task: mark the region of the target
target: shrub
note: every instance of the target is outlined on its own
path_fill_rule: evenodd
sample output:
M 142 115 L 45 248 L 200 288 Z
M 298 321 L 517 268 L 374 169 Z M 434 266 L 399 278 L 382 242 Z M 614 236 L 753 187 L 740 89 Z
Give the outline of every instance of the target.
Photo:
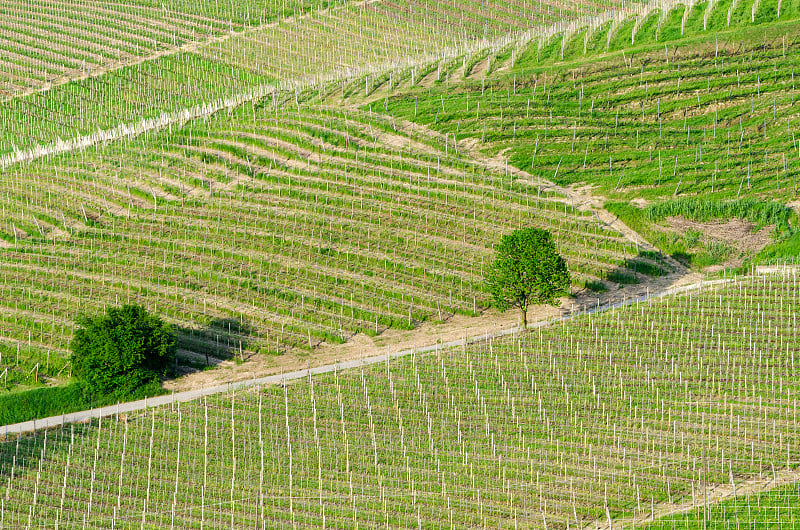
M 160 377 L 166 374 L 174 359 L 176 344 L 173 329 L 158 318 L 148 313 L 142 306 L 125 305 L 118 308 L 110 308 L 104 316 L 82 317 L 78 320 L 79 326 L 71 343 L 73 372 L 85 392 L 90 395 L 109 395 L 122 398 L 134 394 L 143 387 L 158 381 Z

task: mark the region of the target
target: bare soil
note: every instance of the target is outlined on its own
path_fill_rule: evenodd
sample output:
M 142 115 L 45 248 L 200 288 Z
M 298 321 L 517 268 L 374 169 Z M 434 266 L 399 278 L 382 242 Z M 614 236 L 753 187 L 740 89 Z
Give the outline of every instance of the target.
M 437 80 L 439 75 L 438 70 L 439 69 L 435 69 L 429 73 L 418 82 L 416 86 L 423 88 L 428 88 L 432 87 Z
M 489 60 L 488 56 L 483 59 L 473 66 L 471 70 L 467 76 L 467 78 L 471 80 L 480 79 L 488 69 L 489 64 Z
M 750 222 L 738 219 L 703 223 L 689 220 L 682 217 L 671 217 L 666 219 L 666 232 L 682 234 L 690 230 L 699 231 L 702 235 L 701 241 L 705 244 L 722 243 L 735 250 L 723 263 L 705 269 L 706 272 L 712 272 L 728 267 L 735 267 L 741 265 L 746 258 L 757 253 L 773 241 L 772 232 L 774 226 L 767 226 L 754 232 L 755 225 Z
M 771 232 L 774 227 L 768 226 L 757 231 L 753 231 L 755 224 L 738 219 L 732 219 L 724 222 L 720 221 L 703 223 L 688 220 L 681 217 L 672 217 L 665 220 L 670 230 L 680 233 L 689 230 L 698 230 L 710 241 L 719 241 L 727 243 L 744 252 L 758 252 L 772 241 Z

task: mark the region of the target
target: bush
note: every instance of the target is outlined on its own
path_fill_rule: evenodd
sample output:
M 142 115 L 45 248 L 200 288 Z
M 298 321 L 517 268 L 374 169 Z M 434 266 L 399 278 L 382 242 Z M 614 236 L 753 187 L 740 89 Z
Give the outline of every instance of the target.
M 126 305 L 118 308 L 109 308 L 105 316 L 83 317 L 78 320 L 79 327 L 71 343 L 73 372 L 86 394 L 95 396 L 100 395 L 124 398 L 136 393 L 142 387 L 151 386 L 167 373 L 174 359 L 176 343 L 173 329 L 158 318 L 148 313 L 142 306 Z

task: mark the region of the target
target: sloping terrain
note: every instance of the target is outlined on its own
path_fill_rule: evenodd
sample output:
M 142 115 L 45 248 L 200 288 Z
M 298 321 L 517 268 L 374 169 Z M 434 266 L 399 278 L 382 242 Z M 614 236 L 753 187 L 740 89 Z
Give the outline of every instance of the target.
M 796 475 L 800 453 L 797 411 L 796 357 L 800 352 L 796 316 L 800 301 L 795 269 L 780 274 L 746 278 L 587 317 L 507 338 L 298 381 L 31 434 L 0 444 L 1 518 L 6 526 L 85 524 L 87 528 L 136 527 L 379 527 L 598 528 L 644 520 L 705 500 L 731 484 L 742 494 L 753 477 Z
M 78 5 L 38 1 L 34 3 L 9 2 L 0 11 L 7 19 L 0 27 L 0 49 L 8 53 L 0 64 L 0 112 L 5 126 L 0 130 L 0 155 L 74 138 L 177 113 L 186 108 L 210 105 L 276 85 L 314 85 L 320 77 L 339 79 L 395 65 L 450 54 L 543 25 L 555 19 L 571 19 L 595 13 L 602 7 L 591 2 L 566 5 L 535 1 L 481 2 L 374 1 L 352 2 L 336 1 L 182 2 L 168 5 L 142 1 L 115 3 L 82 0 Z
M 61 157 L 56 165 L 43 161 L 7 170 L 0 201 L 7 214 L 0 222 L 2 335 L 11 345 L 0 360 L 0 367 L 9 368 L 8 381 L 33 384 L 42 378 L 68 374 L 63 361 L 77 316 L 123 302 L 142 303 L 181 327 L 181 345 L 201 367 L 214 359 L 276 353 L 344 341 L 357 333 L 379 334 L 389 327 L 410 329 L 425 320 L 446 318 L 453 314 L 478 315 L 486 306 L 482 274 L 501 235 L 521 226 L 539 226 L 552 230 L 579 285 L 614 272 L 635 279 L 635 263 L 655 263 L 646 257 L 637 260 L 637 246 L 587 211 L 578 211 L 558 195 L 541 193 L 529 183 L 511 183 L 501 171 L 439 145 L 434 139 L 393 130 L 391 121 L 367 113 L 308 108 L 276 111 L 267 107 L 246 106 L 232 115 L 157 136 Z M 671 266 L 654 264 L 654 274 L 666 274 Z
M 476 56 L 466 63 L 452 63 L 432 86 L 419 87 L 407 82 L 391 96 L 364 104 L 364 108 L 382 108 L 397 118 L 424 125 L 466 146 L 476 146 L 488 156 L 508 157 L 509 163 L 537 179 L 550 180 L 596 199 L 661 250 L 699 268 L 719 264 L 738 265 L 763 247 L 764 229 L 771 244 L 793 235 L 800 168 L 800 144 L 794 75 L 800 44 L 797 22 L 785 21 L 794 8 L 787 4 L 768 0 L 752 4 L 699 3 L 686 10 L 682 4 L 666 11 L 655 10 L 588 30 L 531 42 L 523 48 L 506 47 L 493 54 Z M 753 231 L 738 245 L 703 223 L 717 220 L 724 223 L 735 216 Z M 785 247 L 796 254 L 797 243 Z M 739 16 L 743 8 L 753 17 Z M 669 227 L 684 226 L 679 233 Z M 730 21 L 721 14 L 732 12 Z
M 574 277 L 571 305 L 613 300 L 758 259 L 796 259 L 800 246 L 796 224 L 800 149 L 793 79 L 800 43 L 800 1 L 771 0 L 633 3 L 397 1 L 125 2 L 13 1 L 0 7 L 0 213 L 0 390 L 7 398 L 71 380 L 68 347 L 78 315 L 129 302 L 142 304 L 178 328 L 180 374 L 223 362 L 242 366 L 219 377 L 248 377 L 247 366 L 283 357 L 281 368 L 305 366 L 345 342 L 350 354 L 387 336 L 480 315 L 491 318 L 482 278 L 502 234 L 533 225 L 550 230 Z M 794 527 L 798 519 L 797 314 L 800 297 L 796 268 L 780 266 L 768 274 L 720 279 L 699 290 L 566 320 L 523 333 L 366 367 L 0 439 L 0 527 L 539 528 L 687 528 Z

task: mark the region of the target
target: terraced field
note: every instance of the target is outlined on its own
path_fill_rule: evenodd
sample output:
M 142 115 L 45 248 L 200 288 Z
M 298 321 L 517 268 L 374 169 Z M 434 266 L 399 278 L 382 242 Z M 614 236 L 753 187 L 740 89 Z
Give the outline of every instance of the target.
M 103 73 L 121 66 L 201 44 L 209 39 L 241 32 L 249 28 L 311 11 L 342 5 L 343 1 L 330 0 L 312 1 L 306 0 L 239 2 L 172 2 L 165 4 L 144 0 L 120 2 L 105 2 L 90 0 L 69 3 L 56 0 L 12 1 L 0 5 L 0 27 L 4 57 L 1 70 L 2 94 L 7 97 L 42 89 L 74 79 Z
M 0 375 L 2 399 L 31 395 L 25 389 L 71 382 L 68 348 L 76 317 L 128 302 L 141 304 L 177 327 L 180 373 L 200 371 L 225 359 L 250 366 L 283 358 L 310 364 L 318 348 L 447 321 L 457 315 L 487 315 L 484 274 L 501 236 L 524 226 L 550 230 L 573 275 L 574 291 L 615 294 L 629 282 L 664 287 L 692 269 L 709 273 L 766 257 L 797 260 L 800 154 L 793 72 L 800 56 L 800 0 L 728 0 L 676 3 L 410 0 L 203 2 L 13 0 L 0 6 Z M 97 528 L 571 528 L 796 528 L 800 447 L 797 399 L 799 269 L 780 265 L 771 272 L 739 276 L 724 273 L 702 288 L 557 322 L 523 333 L 283 383 L 69 425 L 0 439 L 0 528 L 66 527 Z M 730 233 L 722 243 L 708 238 L 721 219 Z
M 800 44 L 796 23 L 702 31 L 702 21 L 707 5 L 700 2 L 689 11 L 684 39 L 680 39 L 682 5 L 665 15 L 660 37 L 655 39 L 652 24 L 643 22 L 636 35 L 637 47 L 631 48 L 630 37 L 619 42 L 612 37 L 606 54 L 608 25 L 592 34 L 597 48 L 584 56 L 579 35 L 565 43 L 567 52 L 561 62 L 561 37 L 542 43 L 534 42 L 510 64 L 511 48 L 493 58 L 495 76 L 451 85 L 442 84 L 389 97 L 388 112 L 462 139 L 479 138 L 490 152 L 505 150 L 515 166 L 562 184 L 587 183 L 599 186 L 599 192 L 620 200 L 702 195 L 717 198 L 757 196 L 783 202 L 797 198 L 800 167 L 794 75 Z M 757 13 L 774 11 L 776 2 L 759 1 Z M 677 31 L 679 40 L 666 43 L 668 31 Z M 713 8 L 711 17 L 727 8 L 721 1 Z
M 85 524 L 87 528 L 130 527 L 384 527 L 591 528 L 647 522 L 680 506 L 701 504 L 727 486 L 742 488 L 746 479 L 797 476 L 799 459 L 796 363 L 800 348 L 796 319 L 800 298 L 795 268 L 780 274 L 740 279 L 575 320 L 512 337 L 336 373 L 279 386 L 261 388 L 23 436 L 0 444 L 0 476 L 4 477 L 0 513 L 4 526 Z M 707 513 L 722 513 L 724 505 Z
M 393 131 L 391 121 L 375 115 L 324 108 L 276 111 L 247 106 L 232 114 L 152 137 L 61 157 L 56 166 L 47 161 L 10 168 L 0 186 L 4 216 L 0 224 L 0 295 L 2 335 L 8 346 L 0 359 L 0 372 L 8 367 L 7 384 L 33 384 L 43 377 L 66 377 L 64 359 L 77 314 L 124 302 L 142 303 L 182 327 L 182 349 L 224 357 L 278 352 L 344 341 L 356 333 L 379 334 L 389 327 L 409 329 L 426 320 L 446 318 L 455 313 L 475 316 L 486 307 L 482 274 L 501 235 L 520 226 L 542 226 L 552 230 L 579 284 L 653 260 L 637 257 L 637 247 L 587 211 L 575 211 L 563 198 L 540 193 L 532 182 L 510 182 L 504 173 L 440 145 L 436 139 Z
M 10 2 L 0 8 L 3 51 L 9 52 L 0 64 L 0 111 L 4 126 L 0 132 L 0 155 L 135 123 L 198 106 L 217 103 L 242 94 L 261 94 L 265 86 L 314 85 L 320 77 L 339 79 L 433 57 L 447 55 L 541 25 L 555 19 L 569 19 L 592 14 L 602 7 L 592 3 L 564 5 L 525 0 L 505 2 L 433 2 L 410 0 L 401 2 L 285 1 L 172 3 L 169 7 L 146 2 L 107 4 L 88 0 L 69 5 L 42 1 L 32 3 Z M 33 24 L 21 26 L 21 20 L 33 19 Z M 82 18 L 85 12 L 93 13 L 88 21 Z
M 511 175 L 578 189 L 583 196 L 602 197 L 603 206 L 666 254 L 672 254 L 694 268 L 736 266 L 758 254 L 759 259 L 794 259 L 800 246 L 796 233 L 800 166 L 800 138 L 797 134 L 794 73 L 800 44 L 797 24 L 786 19 L 795 7 L 769 0 L 747 6 L 748 17 L 739 12 L 745 8 L 722 3 L 656 8 L 582 30 L 574 29 L 551 38 L 534 40 L 444 63 L 432 84 L 422 87 L 396 75 L 393 93 L 363 97 L 352 84 L 344 93 L 348 101 L 388 113 L 401 123 L 412 122 L 450 138 L 451 146 L 480 150 L 485 157 L 508 158 Z M 321 97 L 336 101 L 341 94 L 334 90 Z M 719 14 L 731 12 L 730 22 Z M 713 212 L 728 212 L 719 218 Z

